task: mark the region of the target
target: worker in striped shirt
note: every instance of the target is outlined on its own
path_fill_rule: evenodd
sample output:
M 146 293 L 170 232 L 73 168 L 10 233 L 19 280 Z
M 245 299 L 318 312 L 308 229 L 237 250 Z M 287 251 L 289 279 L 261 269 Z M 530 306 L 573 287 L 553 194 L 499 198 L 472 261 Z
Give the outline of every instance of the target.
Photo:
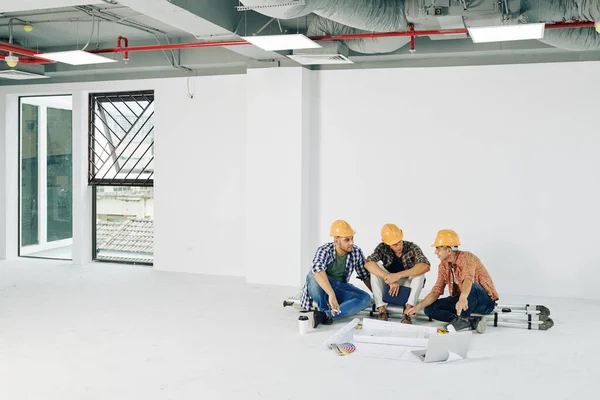
M 450 323 L 448 328 L 457 331 L 474 329 L 479 333 L 485 332 L 486 322 L 485 317 L 470 318 L 472 313 L 487 315 L 493 311 L 499 298 L 489 273 L 477 256 L 467 251 L 458 250 L 460 243 L 457 233 L 452 230 L 440 230 L 432 247 L 436 248 L 435 253 L 440 260 L 437 281 L 429 294 L 420 302 L 410 310 L 409 315 L 415 315 L 418 311 L 423 310 L 427 316 L 433 319 Z M 444 292 L 446 286 L 448 286 L 450 297 L 439 298 Z

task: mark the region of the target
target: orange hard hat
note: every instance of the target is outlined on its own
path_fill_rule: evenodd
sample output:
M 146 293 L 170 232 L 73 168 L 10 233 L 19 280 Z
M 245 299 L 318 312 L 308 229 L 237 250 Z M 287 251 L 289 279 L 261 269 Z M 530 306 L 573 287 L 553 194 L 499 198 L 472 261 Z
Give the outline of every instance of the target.
M 385 244 L 390 245 L 395 244 L 399 242 L 403 239 L 403 231 L 394 224 L 385 224 L 381 230 L 381 234 L 382 240 Z
M 460 243 L 458 235 L 454 230 L 445 229 L 438 232 L 432 247 L 437 247 L 444 246 L 455 247 L 460 246 Z
M 337 237 L 348 237 L 353 236 L 356 232 L 352 228 L 346 221 L 342 220 L 337 220 L 332 223 L 330 230 L 330 236 Z

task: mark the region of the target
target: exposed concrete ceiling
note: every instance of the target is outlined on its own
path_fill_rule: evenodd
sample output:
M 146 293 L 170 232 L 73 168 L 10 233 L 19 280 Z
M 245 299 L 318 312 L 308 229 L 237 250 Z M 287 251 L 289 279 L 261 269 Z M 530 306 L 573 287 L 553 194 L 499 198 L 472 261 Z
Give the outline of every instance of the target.
M 18 12 L 4 13 L 4 17 L 0 21 L 0 37 L 8 39 L 8 25 L 10 18 L 18 18 L 31 24 L 34 28 L 30 33 L 22 30 L 23 22 L 14 21 L 15 25 L 13 32 L 14 40 L 24 46 L 36 49 L 42 49 L 54 47 L 83 46 L 91 36 L 91 43 L 95 46 L 99 42 L 112 42 L 115 46 L 117 35 L 125 36 L 133 40 L 138 39 L 143 40 L 153 38 L 149 33 L 132 27 L 117 23 L 118 20 L 145 25 L 165 33 L 170 37 L 187 37 L 189 41 L 194 39 L 192 35 L 185 31 L 174 26 L 163 23 L 151 17 L 121 5 L 109 5 L 102 3 L 102 5 L 95 6 L 63 7 L 48 11 L 44 10 L 33 10 Z M 92 34 L 92 18 L 90 14 L 94 10 L 96 23 Z M 162 35 L 161 39 L 166 39 Z
M 117 36 L 127 36 L 130 46 L 209 41 L 237 40 L 245 35 L 306 32 L 312 15 L 286 20 L 277 20 L 252 11 L 237 12 L 238 0 L 119 0 L 117 5 L 98 0 L 94 2 L 71 0 L 26 0 L 17 2 L 5 2 L 0 7 L 0 41 L 8 42 L 8 22 L 12 17 L 14 42 L 26 47 L 41 51 L 52 51 L 81 48 L 90 38 L 90 49 L 116 47 Z M 120 63 L 84 66 L 73 66 L 60 63 L 45 65 L 18 65 L 20 69 L 49 75 L 52 79 L 44 79 L 44 83 L 86 80 L 120 79 L 197 74 L 243 73 L 250 66 L 299 66 L 284 56 L 287 52 L 268 52 L 251 45 L 230 47 L 216 47 L 167 51 L 131 52 L 129 61 L 125 63 L 121 54 L 106 54 Z M 406 46 L 388 54 L 365 54 L 349 51 L 348 55 L 356 64 L 342 66 L 312 67 L 314 69 L 465 65 L 497 63 L 518 63 L 583 60 L 600 60 L 600 51 L 578 52 L 557 49 L 537 41 L 498 43 L 474 46 L 470 40 L 461 39 L 439 40 L 424 37 L 416 39 L 416 52 L 412 55 Z M 26 21 L 35 27 L 32 32 L 25 32 L 22 27 Z M 0 85 L 18 83 L 5 79 L 0 79 Z M 92 33 L 92 14 L 97 22 Z M 6 69 L 6 64 L 0 61 L 0 69 Z M 18 82 L 26 85 L 29 81 Z

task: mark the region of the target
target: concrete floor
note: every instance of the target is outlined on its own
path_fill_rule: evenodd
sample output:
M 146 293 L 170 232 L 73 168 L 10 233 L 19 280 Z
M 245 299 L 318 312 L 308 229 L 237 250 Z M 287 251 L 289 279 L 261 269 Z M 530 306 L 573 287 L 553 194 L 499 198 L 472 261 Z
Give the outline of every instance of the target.
M 147 267 L 123 266 L 103 263 L 80 267 L 57 261 L 23 259 L 15 261 L 0 261 L 0 399 L 78 400 L 83 399 L 278 399 L 448 399 L 471 398 L 498 399 L 560 399 L 595 398 L 600 350 L 598 343 L 599 321 L 596 317 L 600 302 L 558 298 L 546 299 L 503 296 L 504 303 L 526 302 L 547 304 L 551 309 L 556 325 L 549 331 L 532 331 L 510 328 L 489 328 L 485 334 L 474 336 L 469 359 L 452 364 L 438 365 L 349 356 L 339 357 L 320 349 L 321 343 L 350 319 L 316 329 L 305 336 L 298 335 L 297 312 L 281 305 L 282 299 L 297 292 L 298 288 L 250 285 L 238 278 L 159 272 Z

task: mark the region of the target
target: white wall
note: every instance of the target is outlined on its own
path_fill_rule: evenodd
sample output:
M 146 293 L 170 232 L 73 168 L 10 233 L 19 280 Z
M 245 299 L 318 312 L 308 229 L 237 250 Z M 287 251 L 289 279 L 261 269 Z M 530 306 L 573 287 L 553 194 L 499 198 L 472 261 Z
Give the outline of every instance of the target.
M 156 101 L 155 188 L 155 268 L 165 270 L 243 276 L 245 261 L 245 217 L 244 176 L 245 154 L 245 76 L 192 77 L 189 82 L 184 78 L 149 80 L 0 87 L 0 258 L 13 258 L 17 256 L 18 192 L 18 95 L 73 94 L 73 148 L 80 151 L 74 153 L 73 257 L 76 264 L 84 264 L 91 260 L 91 191 L 87 184 L 87 93 L 154 89 Z M 188 99 L 188 90 L 195 93 L 194 99 Z
M 330 222 L 341 217 L 355 226 L 357 243 L 368 255 L 378 242 L 381 225 L 388 222 L 396 223 L 404 230 L 406 239 L 418 243 L 435 267 L 429 275 L 427 287 L 432 287 L 437 273 L 437 261 L 430 246 L 438 229 L 451 228 L 459 232 L 464 248 L 478 255 L 491 273 L 500 294 L 521 294 L 600 299 L 595 283 L 600 277 L 595 247 L 600 240 L 600 167 L 597 107 L 594 95 L 600 88 L 597 63 L 565 63 L 478 67 L 328 71 L 320 72 L 318 93 L 320 118 L 317 124 L 320 137 L 320 231 L 324 242 Z
M 592 95 L 597 89 L 598 62 L 450 68 L 311 71 L 300 69 L 251 70 L 248 75 L 190 78 L 139 81 L 0 87 L 0 110 L 0 166 L 0 258 L 16 256 L 17 142 L 16 104 L 18 94 L 74 94 L 74 107 L 84 111 L 87 92 L 150 89 L 156 90 L 156 105 L 155 268 L 163 270 L 246 276 L 248 282 L 301 285 L 316 246 L 331 239 L 326 235 L 333 219 L 347 219 L 357 231 L 356 242 L 368 254 L 378 242 L 381 225 L 392 221 L 404 229 L 407 239 L 420 245 L 434 265 L 426 286 L 432 286 L 438 268 L 430 246 L 438 228 L 457 229 L 466 249 L 478 254 L 491 273 L 501 294 L 600 298 L 593 285 L 600 276 L 593 253 L 598 238 L 600 188 L 596 107 Z M 79 178 L 79 207 L 74 206 L 75 220 L 87 220 L 89 193 Z M 74 112 L 74 148 L 84 149 L 85 115 Z M 91 238 L 85 224 L 74 224 L 74 239 L 84 244 Z M 88 249 L 82 248 L 78 259 L 84 263 Z M 85 157 L 74 158 L 85 172 Z M 188 88 L 196 94 L 188 99 Z
M 0 95 L 0 259 L 15 258 L 17 253 L 17 243 L 15 242 L 17 235 L 17 227 L 16 208 L 18 205 L 17 195 L 6 189 L 17 185 L 18 159 L 16 152 L 14 150 L 18 147 L 17 137 L 6 134 L 10 125 L 10 121 L 6 116 L 15 113 L 18 109 L 4 96 Z
M 302 68 L 287 69 L 254 69 L 247 72 L 247 125 L 246 206 L 248 223 L 247 228 L 247 254 L 248 260 L 246 276 L 248 282 L 269 284 L 298 285 L 302 279 L 303 265 L 309 264 L 311 236 L 307 218 L 310 193 L 309 171 L 310 167 L 310 110 L 309 97 L 311 72 Z
M 190 78 L 189 86 L 186 79 L 163 80 L 155 86 L 156 133 L 155 146 L 155 268 L 163 270 L 239 276 L 243 276 L 245 271 L 245 236 L 246 226 L 244 189 L 245 185 L 246 108 L 244 75 L 198 77 Z M 195 94 L 192 99 L 188 94 L 188 87 Z

